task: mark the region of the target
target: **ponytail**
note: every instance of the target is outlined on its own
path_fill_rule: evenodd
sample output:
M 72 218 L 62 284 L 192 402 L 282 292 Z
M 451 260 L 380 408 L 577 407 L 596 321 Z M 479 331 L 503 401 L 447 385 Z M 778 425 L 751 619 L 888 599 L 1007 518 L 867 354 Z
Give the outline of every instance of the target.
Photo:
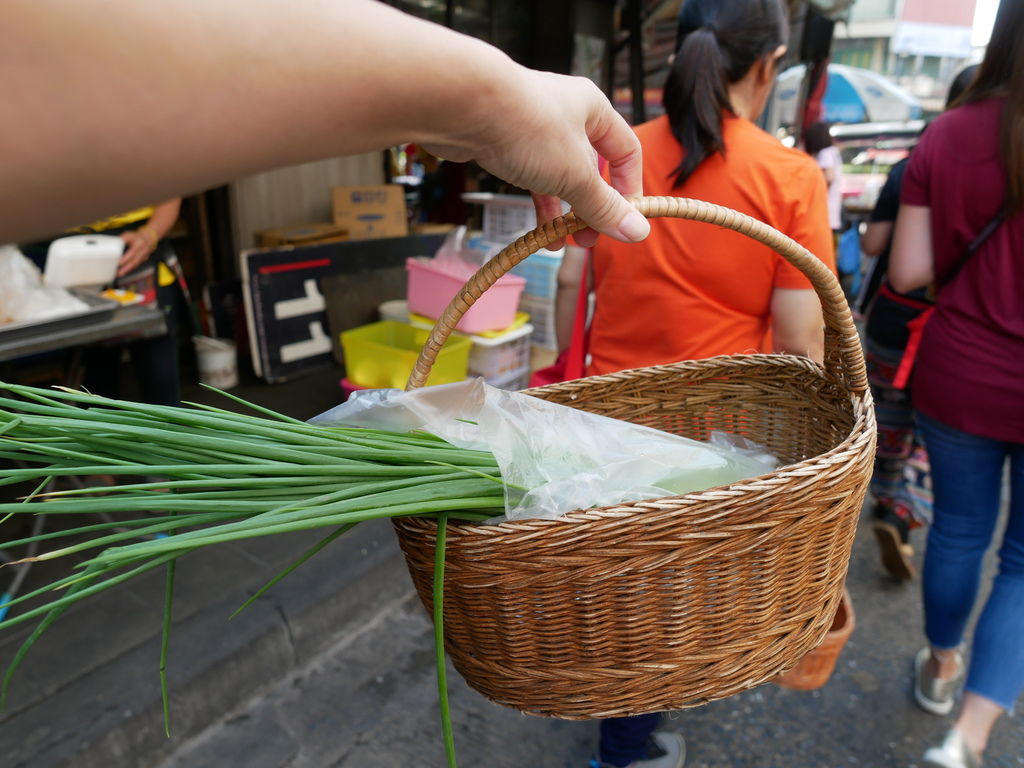
M 672 132 L 684 152 L 682 161 L 672 172 L 675 187 L 681 187 L 704 160 L 716 153 L 725 153 L 722 129 L 723 112 L 731 109 L 728 91 L 730 85 L 742 79 L 756 62 L 786 43 L 789 29 L 782 0 L 684 0 L 678 20 L 676 55 L 664 88 L 663 101 Z
M 678 50 L 664 89 L 664 104 L 673 134 L 684 150 L 683 160 L 674 171 L 676 187 L 682 186 L 704 159 L 716 152 L 724 152 L 722 133 L 722 110 L 730 108 L 722 53 L 713 30 L 703 27 L 687 35 Z

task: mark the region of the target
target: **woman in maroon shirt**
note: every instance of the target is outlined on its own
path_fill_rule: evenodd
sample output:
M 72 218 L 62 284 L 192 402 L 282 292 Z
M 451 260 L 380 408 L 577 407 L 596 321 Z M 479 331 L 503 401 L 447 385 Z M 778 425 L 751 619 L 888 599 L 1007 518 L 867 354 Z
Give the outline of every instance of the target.
M 914 368 L 913 402 L 931 463 L 934 487 L 934 520 L 928 536 L 923 579 L 925 630 L 929 645 L 918 654 L 915 666 L 915 699 L 926 711 L 943 716 L 952 711 L 958 685 L 969 667 L 961 712 L 942 745 L 925 752 L 925 765 L 952 768 L 979 766 L 994 721 L 1013 706 L 1024 687 L 1024 44 L 1024 3 L 1002 0 L 987 55 L 974 82 L 955 107 L 933 121 L 913 154 L 904 180 L 889 270 L 890 284 L 901 293 L 934 283 L 937 291 L 935 310 L 926 324 Z M 1011 492 L 1009 518 L 999 552 L 1000 568 L 975 629 L 969 666 L 959 654 L 967 624 L 979 592 L 983 557 L 994 535 L 1000 511 L 1003 468 L 1010 461 Z M 974 249 L 982 232 L 988 236 Z

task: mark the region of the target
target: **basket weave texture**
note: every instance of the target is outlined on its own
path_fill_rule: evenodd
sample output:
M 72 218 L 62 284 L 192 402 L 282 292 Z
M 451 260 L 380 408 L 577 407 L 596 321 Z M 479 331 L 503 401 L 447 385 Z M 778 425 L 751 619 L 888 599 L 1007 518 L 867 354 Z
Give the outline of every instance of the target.
M 570 513 L 557 520 L 532 520 L 494 525 L 448 524 L 443 608 L 446 651 L 472 688 L 494 701 L 529 713 L 571 719 L 619 716 L 692 707 L 757 686 L 790 669 L 824 640 L 839 606 L 859 513 L 870 475 L 875 443 L 874 415 L 859 340 L 840 287 L 831 271 L 801 246 L 755 219 L 708 203 L 677 198 L 641 198 L 634 203 L 645 215 L 694 219 L 738 230 L 772 247 L 806 273 L 821 298 L 826 327 L 825 365 L 788 355 L 734 355 L 620 372 L 528 390 L 529 395 L 705 441 L 714 429 L 738 433 L 767 446 L 785 465 L 773 472 L 735 485 L 684 495 Z M 495 279 L 535 250 L 584 226 L 570 213 L 523 236 L 482 267 L 440 318 L 410 379 L 410 388 L 422 385 L 437 350 L 465 310 Z M 423 606 L 432 611 L 433 566 L 437 527 L 433 520 L 406 517 L 393 522 Z

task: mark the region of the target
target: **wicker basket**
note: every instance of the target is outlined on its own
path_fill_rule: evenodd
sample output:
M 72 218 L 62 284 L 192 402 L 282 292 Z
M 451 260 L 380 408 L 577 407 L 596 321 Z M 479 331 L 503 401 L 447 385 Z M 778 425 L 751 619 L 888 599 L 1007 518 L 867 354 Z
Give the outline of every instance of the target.
M 527 390 L 533 396 L 698 439 L 707 439 L 713 429 L 739 433 L 768 446 L 786 465 L 774 472 L 728 487 L 568 514 L 557 520 L 529 520 L 490 526 L 448 523 L 443 609 L 446 651 L 470 686 L 492 700 L 528 713 L 574 719 L 628 715 L 691 707 L 766 683 L 794 666 L 824 639 L 839 605 L 858 518 L 870 474 L 875 444 L 874 416 L 859 340 L 840 286 L 831 271 L 805 249 L 772 228 L 739 213 L 699 201 L 674 198 L 642 198 L 635 203 L 643 214 L 698 220 L 739 231 L 775 249 L 809 277 L 822 302 L 826 329 L 825 364 L 787 355 L 736 355 L 633 370 Z M 423 385 L 438 349 L 467 307 L 502 274 L 535 250 L 585 226 L 570 213 L 523 236 L 482 267 L 439 319 L 410 378 L 409 389 Z M 437 527 L 432 519 L 404 518 L 393 523 L 423 606 L 432 611 L 433 564 Z

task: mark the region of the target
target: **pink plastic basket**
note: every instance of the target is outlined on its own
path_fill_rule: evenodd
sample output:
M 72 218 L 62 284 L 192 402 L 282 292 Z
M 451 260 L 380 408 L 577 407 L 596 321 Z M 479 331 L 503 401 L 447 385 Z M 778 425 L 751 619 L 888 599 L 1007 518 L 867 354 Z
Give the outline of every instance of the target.
M 367 389 L 367 388 L 352 383 L 346 378 L 344 377 L 340 379 L 339 384 L 343 392 L 345 401 L 347 401 L 352 394 L 357 391 Z
M 435 319 L 439 317 L 453 297 L 462 289 L 469 275 L 458 275 L 433 265 L 429 259 L 408 259 L 406 264 L 408 273 L 407 301 L 410 312 Z M 515 318 L 520 297 L 526 282 L 524 278 L 514 275 L 506 274 L 484 293 L 463 316 L 455 328 L 465 333 L 476 333 L 503 329 L 512 324 Z

